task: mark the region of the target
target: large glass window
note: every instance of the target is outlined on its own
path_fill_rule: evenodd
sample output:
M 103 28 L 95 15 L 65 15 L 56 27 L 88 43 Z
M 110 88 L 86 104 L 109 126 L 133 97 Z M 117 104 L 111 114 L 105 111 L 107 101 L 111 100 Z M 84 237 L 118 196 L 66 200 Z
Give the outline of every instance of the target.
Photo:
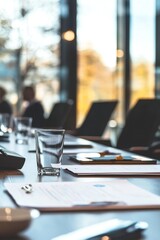
M 117 82 L 114 75 L 116 64 L 116 0 L 78 0 L 77 21 L 77 31 L 78 53 L 78 77 L 77 114 L 77 126 L 81 123 L 84 118 L 87 111 L 92 101 L 101 100 L 106 100 L 117 99 Z
M 78 98 L 77 103 L 78 109 L 78 124 L 80 124 L 84 118 L 90 104 L 93 100 L 110 99 L 118 99 L 119 102 L 115 117 L 117 121 L 120 125 L 124 123 L 125 115 L 130 107 L 140 98 L 145 98 L 154 97 L 155 91 L 154 67 L 155 61 L 155 0 L 148 0 L 146 5 L 146 0 L 119 0 L 115 1 L 105 0 L 78 0 L 77 30 L 78 48 Z
M 147 5 L 145 0 L 131 0 L 130 3 L 131 14 L 130 37 L 130 50 L 132 67 L 131 70 L 131 106 L 140 98 L 147 97 L 145 98 L 154 97 L 155 89 L 155 81 L 154 77 L 155 73 L 154 71 L 155 63 L 155 16 L 155 0 L 147 0 Z

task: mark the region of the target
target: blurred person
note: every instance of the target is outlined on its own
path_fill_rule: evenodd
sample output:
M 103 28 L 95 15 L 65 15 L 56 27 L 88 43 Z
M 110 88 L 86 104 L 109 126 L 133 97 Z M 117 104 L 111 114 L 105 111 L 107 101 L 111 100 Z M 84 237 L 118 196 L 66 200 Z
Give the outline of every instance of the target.
M 11 115 L 13 111 L 12 108 L 11 104 L 5 99 L 6 93 L 7 93 L 5 89 L 2 87 L 0 87 L 0 113 L 7 113 Z
M 31 117 L 32 119 L 32 127 L 39 128 L 39 127 L 43 127 L 44 121 L 44 110 L 42 105 L 40 101 L 38 101 L 35 97 L 35 91 L 33 86 L 25 86 L 22 92 L 23 98 L 23 100 L 27 102 L 27 105 L 22 114 L 23 117 Z

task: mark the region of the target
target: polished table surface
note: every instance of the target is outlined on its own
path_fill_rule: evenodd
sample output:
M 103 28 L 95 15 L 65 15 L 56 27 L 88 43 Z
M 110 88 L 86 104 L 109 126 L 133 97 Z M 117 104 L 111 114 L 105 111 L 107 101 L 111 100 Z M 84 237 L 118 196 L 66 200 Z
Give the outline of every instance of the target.
M 78 212 L 61 212 L 41 213 L 40 217 L 34 220 L 28 229 L 21 233 L 19 236 L 10 238 L 13 240 L 49 240 L 55 237 L 89 225 L 108 220 L 115 218 L 126 220 L 143 221 L 148 221 L 149 227 L 144 233 L 144 237 L 140 240 L 160 240 L 160 210 L 127 210 L 123 211 L 100 211 L 84 212 L 86 211 Z M 115 178 L 107 177 L 75 177 L 69 174 L 62 170 L 60 176 L 44 176 L 40 177 L 37 175 L 36 160 L 36 154 L 28 152 L 28 146 L 15 144 L 13 135 L 9 143 L 0 143 L 0 145 L 5 147 L 8 149 L 13 150 L 22 155 L 25 156 L 26 160 L 23 168 L 19 171 L 0 171 L 0 207 L 17 207 L 14 203 L 4 190 L 3 182 L 37 182 L 72 181 L 108 181 L 114 179 L 126 179 L 138 186 L 157 194 L 160 195 L 160 177 L 113 177 Z M 76 164 L 69 160 L 69 156 L 65 155 L 63 158 L 62 164 Z M 99 145 L 94 143 L 95 150 L 100 149 L 105 150 L 109 147 Z M 30 140 L 30 145 L 34 144 L 34 138 Z M 79 152 L 83 151 L 80 148 Z M 110 151 L 114 149 L 109 148 Z

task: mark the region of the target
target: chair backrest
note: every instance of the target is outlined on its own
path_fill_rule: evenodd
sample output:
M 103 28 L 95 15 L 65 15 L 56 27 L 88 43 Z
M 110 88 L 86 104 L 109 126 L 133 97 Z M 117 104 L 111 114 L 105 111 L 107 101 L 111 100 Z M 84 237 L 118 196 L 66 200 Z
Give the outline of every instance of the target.
M 69 100 L 65 102 L 59 102 L 55 103 L 51 111 L 49 116 L 46 120 L 46 122 L 45 127 L 50 128 L 66 128 L 66 124 L 70 115 L 71 111 L 73 107 L 73 101 L 71 100 Z
M 125 124 L 118 138 L 117 145 L 118 148 L 125 149 L 135 146 L 149 146 L 152 142 L 159 125 L 160 125 L 160 99 L 142 99 L 138 100 L 134 107 L 129 111 L 126 119 Z
M 113 101 L 97 101 L 93 102 L 85 118 L 85 119 L 81 125 L 77 130 L 76 135 L 81 136 L 102 136 L 103 133 L 107 125 L 116 106 L 118 102 L 119 101 L 115 100 Z

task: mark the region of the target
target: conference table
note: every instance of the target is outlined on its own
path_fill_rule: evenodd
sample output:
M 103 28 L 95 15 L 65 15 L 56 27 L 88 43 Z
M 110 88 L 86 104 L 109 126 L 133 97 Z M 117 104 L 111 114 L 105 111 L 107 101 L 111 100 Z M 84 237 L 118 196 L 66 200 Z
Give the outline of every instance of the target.
M 56 237 L 84 227 L 104 221 L 114 219 L 141 221 L 146 221 L 149 225 L 148 229 L 145 231 L 141 240 L 160 240 L 160 209 L 156 209 L 154 210 L 122 210 L 81 211 L 42 212 L 38 218 L 33 221 L 29 228 L 24 231 L 19 235 L 11 238 L 13 240 L 50 240 Z M 68 173 L 62 169 L 60 176 L 37 176 L 36 156 L 35 152 L 30 150 L 30 146 L 33 146 L 35 141 L 34 136 L 30 141 L 29 145 L 19 145 L 15 143 L 13 133 L 10 138 L 10 142 L 0 142 L 0 145 L 6 148 L 14 151 L 25 157 L 25 164 L 19 171 L 15 170 L 0 170 L 0 207 L 17 207 L 13 200 L 9 197 L 4 188 L 4 183 L 9 182 L 14 182 L 12 183 L 21 182 L 59 182 L 63 181 L 90 182 L 94 181 L 98 182 L 103 181 L 109 181 L 115 179 L 126 179 L 130 182 L 160 196 L 160 176 L 149 176 L 145 177 L 139 176 L 130 176 L 98 177 L 77 177 Z M 88 142 L 88 143 L 92 145 L 95 151 L 100 150 L 118 151 L 116 149 L 95 143 Z M 69 159 L 69 154 L 63 154 L 62 164 L 69 165 L 76 164 Z M 79 148 L 76 152 L 83 152 L 84 148 Z M 81 139 L 81 141 L 87 143 L 86 140 Z

